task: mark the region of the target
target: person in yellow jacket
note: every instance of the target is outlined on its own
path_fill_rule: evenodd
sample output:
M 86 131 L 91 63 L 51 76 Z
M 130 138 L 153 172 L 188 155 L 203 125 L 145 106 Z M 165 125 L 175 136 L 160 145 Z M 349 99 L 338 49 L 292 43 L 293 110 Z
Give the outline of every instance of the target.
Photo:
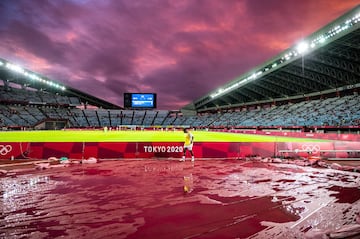
M 183 155 L 181 160 L 179 161 L 185 161 L 186 156 L 186 152 L 189 151 L 191 155 L 192 156 L 191 161 L 194 162 L 194 156 L 192 148 L 193 148 L 194 136 L 187 130 L 189 129 L 184 128 L 185 138 L 184 146 L 183 151 Z

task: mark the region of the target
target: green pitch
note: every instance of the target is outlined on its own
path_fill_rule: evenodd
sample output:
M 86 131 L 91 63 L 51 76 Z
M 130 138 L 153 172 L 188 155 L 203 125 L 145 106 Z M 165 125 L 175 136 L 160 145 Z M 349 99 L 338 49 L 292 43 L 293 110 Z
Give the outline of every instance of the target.
M 61 130 L 57 131 L 10 131 L 0 132 L 0 142 L 184 142 L 184 133 L 181 131 L 111 131 L 105 132 L 97 130 L 83 130 L 85 131 L 68 130 L 64 131 Z M 214 132 L 200 131 L 193 131 L 195 142 L 326 142 L 330 140 L 287 137 L 271 136 L 234 133 Z

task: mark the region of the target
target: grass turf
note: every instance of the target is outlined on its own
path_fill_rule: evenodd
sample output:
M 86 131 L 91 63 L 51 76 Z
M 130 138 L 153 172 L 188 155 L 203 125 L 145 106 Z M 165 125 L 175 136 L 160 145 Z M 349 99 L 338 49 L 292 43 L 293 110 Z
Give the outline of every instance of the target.
M 12 131 L 0 132 L 0 142 L 183 142 L 184 138 L 184 133 L 181 131 L 111 131 L 105 132 L 97 130 L 60 130 L 58 131 Z M 217 132 L 197 131 L 192 131 L 196 142 L 326 142 L 330 140 L 306 138 L 284 137 L 263 135 Z

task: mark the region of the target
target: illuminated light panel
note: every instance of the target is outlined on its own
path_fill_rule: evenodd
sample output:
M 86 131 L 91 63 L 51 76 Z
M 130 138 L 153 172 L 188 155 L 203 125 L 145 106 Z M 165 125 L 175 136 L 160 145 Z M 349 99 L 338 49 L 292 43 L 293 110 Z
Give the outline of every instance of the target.
M 6 63 L 6 67 L 11 70 L 19 73 L 23 73 L 25 72 L 24 69 L 19 66 L 9 63 Z
M 298 44 L 296 48 L 298 53 L 301 54 L 302 54 L 308 51 L 309 47 L 309 46 L 306 42 L 302 42 Z
M 66 89 L 65 87 L 51 81 L 46 80 L 34 74 L 29 72 L 17 65 L 8 62 L 4 65 L 7 66 L 5 67 L 15 72 L 21 73 L 22 74 L 28 78 L 32 80 L 38 81 L 48 85 L 52 87 L 60 89 L 64 91 Z M 0 66 L 5 64 L 2 61 L 0 61 L 0 62 Z

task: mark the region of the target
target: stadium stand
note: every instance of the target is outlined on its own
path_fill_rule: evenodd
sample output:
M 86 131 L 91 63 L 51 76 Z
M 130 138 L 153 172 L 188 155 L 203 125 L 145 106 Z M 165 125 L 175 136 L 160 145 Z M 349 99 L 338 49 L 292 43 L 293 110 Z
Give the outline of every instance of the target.
M 100 124 L 100 126 L 105 127 L 105 126 L 107 127 L 111 126 L 110 120 L 109 111 L 105 109 L 99 109 L 96 111 L 97 113 Z
M 163 123 L 168 116 L 169 112 L 170 111 L 164 110 L 159 110 L 157 113 L 155 118 L 154 121 L 153 125 L 164 125 Z
M 270 107 L 263 109 L 259 109 L 237 112 L 225 113 L 214 122 L 213 126 L 231 126 L 235 127 L 242 126 L 325 126 L 329 125 L 336 126 L 353 126 L 357 124 L 359 118 L 359 104 L 355 103 L 359 100 L 359 96 L 346 96 L 339 98 L 331 98 L 327 99 L 306 101 L 295 104 L 290 104 Z
M 329 95 L 329 98 L 324 97 L 312 100 L 304 98 L 300 102 L 294 103 L 290 101 L 281 104 L 250 105 L 246 108 L 229 110 L 229 111 L 210 113 L 200 113 L 196 115 L 186 116 L 179 112 L 172 112 L 164 110 L 127 110 L 105 109 L 98 108 L 92 109 L 81 109 L 81 102 L 79 98 L 73 96 L 69 97 L 56 94 L 50 92 L 38 91 L 24 87 L 17 88 L 0 86 L 0 119 L 1 126 L 20 127 L 32 128 L 38 123 L 48 119 L 64 119 L 68 121 L 68 127 L 78 128 L 95 127 L 102 127 L 106 126 L 115 127 L 123 125 L 140 125 L 149 127 L 154 125 L 166 127 L 173 126 L 216 127 L 281 127 L 304 126 L 359 126 L 360 118 L 360 111 L 359 96 L 356 91 L 348 91 L 349 95 L 339 96 Z
M 153 110 L 147 110 L 145 114 L 145 115 L 144 119 L 143 124 L 145 127 L 149 127 L 153 125 L 155 117 L 156 117 L 157 113 L 157 111 Z
M 137 110 L 88 109 L 71 108 L 67 107 L 54 106 L 54 101 L 47 97 L 41 98 L 44 100 L 48 99 L 51 105 L 20 105 L 17 103 L 11 104 L 11 100 L 6 98 L 2 94 L 2 99 L 6 101 L 7 105 L 0 105 L 0 113 L 2 126 L 32 127 L 37 123 L 46 119 L 65 119 L 69 121 L 69 127 L 100 127 L 109 126 L 114 127 L 122 125 L 136 125 L 151 126 L 156 125 L 165 127 L 170 126 L 216 127 L 251 127 L 255 126 L 266 127 L 315 126 L 358 126 L 360 121 L 360 104 L 358 104 L 360 98 L 357 94 L 340 97 L 304 101 L 297 103 L 289 103 L 275 107 L 275 105 L 262 108 L 250 108 L 246 110 L 210 114 L 201 114 L 194 116 L 185 116 L 181 114 L 172 114 L 168 111 L 154 110 L 141 111 Z M 30 90 L 30 95 L 34 94 Z M 25 93 L 22 97 L 27 97 Z
M 97 111 L 90 109 L 86 109 L 82 111 L 84 112 L 83 113 L 89 124 L 89 126 L 96 127 L 100 127 L 100 124 L 98 116 Z
M 111 125 L 111 127 L 115 127 L 121 125 L 121 111 L 119 110 L 109 110 L 110 119 Z
M 143 123 L 145 115 L 146 112 L 144 111 L 134 111 L 133 116 L 133 120 L 131 124 L 134 125 L 143 125 Z
M 125 110 L 123 111 L 122 112 L 122 125 L 132 125 L 132 123 L 134 112 L 133 110 Z

